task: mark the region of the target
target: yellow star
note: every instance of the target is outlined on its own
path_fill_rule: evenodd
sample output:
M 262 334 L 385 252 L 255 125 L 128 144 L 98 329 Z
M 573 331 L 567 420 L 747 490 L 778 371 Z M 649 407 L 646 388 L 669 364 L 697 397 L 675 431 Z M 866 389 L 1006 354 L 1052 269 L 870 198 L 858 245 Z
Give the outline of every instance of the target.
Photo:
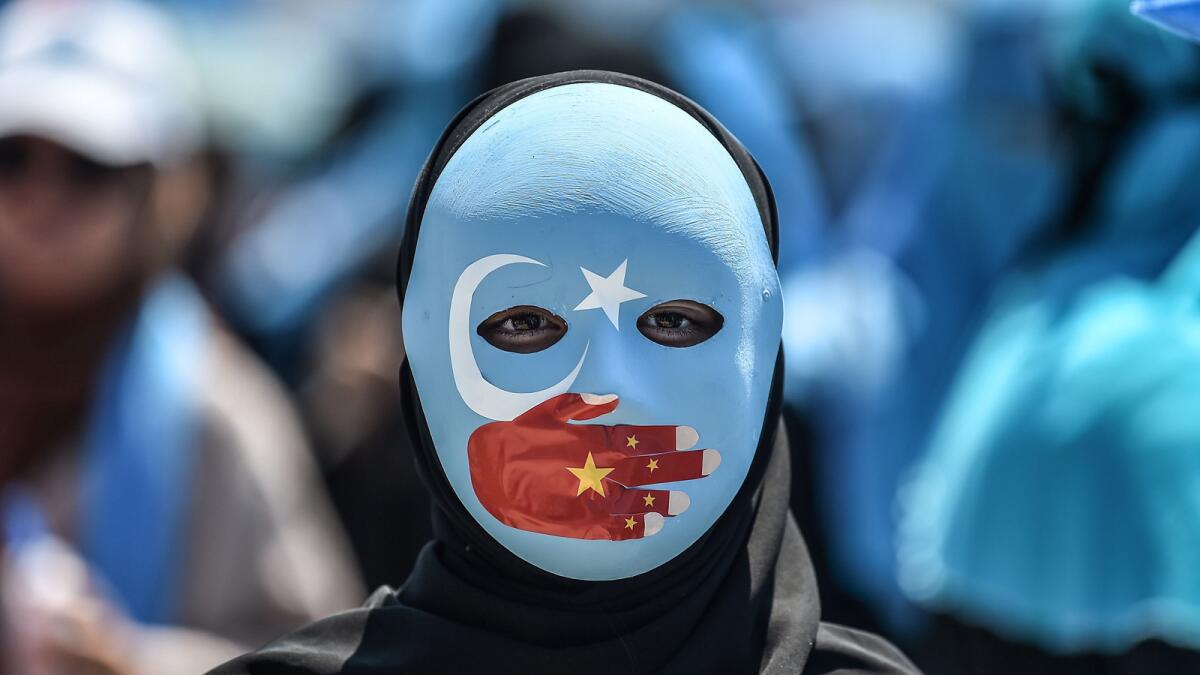
M 655 499 L 653 495 L 649 493 L 643 497 L 646 506 L 653 506 Z
M 568 467 L 566 468 L 580 480 L 576 496 L 583 494 L 586 490 L 590 489 L 605 497 L 604 487 L 602 481 L 614 468 L 596 468 L 591 452 L 587 456 L 583 467 L 575 468 Z
M 627 438 L 627 447 L 631 448 L 636 449 L 636 447 L 640 441 L 636 437 L 636 435 L 632 435 Z
M 635 528 L 636 520 L 632 517 L 630 517 L 625 520 L 625 528 L 632 530 Z
M 658 460 L 652 458 L 647 465 L 647 467 L 651 473 L 658 468 Z

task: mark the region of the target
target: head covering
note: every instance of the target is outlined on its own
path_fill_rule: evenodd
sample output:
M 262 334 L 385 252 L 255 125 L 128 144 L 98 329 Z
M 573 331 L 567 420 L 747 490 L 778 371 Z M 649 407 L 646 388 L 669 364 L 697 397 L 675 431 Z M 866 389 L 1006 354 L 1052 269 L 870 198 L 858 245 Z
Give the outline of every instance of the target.
M 40 134 L 108 165 L 125 165 L 141 163 L 162 164 L 184 158 L 199 145 L 202 133 L 199 111 L 189 69 L 177 39 L 166 19 L 154 8 L 129 0 L 114 0 L 43 2 L 24 0 L 8 5 L 0 19 L 0 135 Z
M 757 441 L 739 488 L 707 532 L 669 559 L 633 575 L 613 575 L 602 581 L 582 580 L 584 575 L 556 574 L 537 556 L 523 556 L 486 529 L 457 493 L 435 442 L 442 419 L 422 409 L 435 390 L 415 377 L 410 363 L 401 371 L 408 425 L 418 451 L 418 466 L 435 499 L 435 541 L 423 551 L 410 578 L 400 590 L 380 589 L 365 608 L 319 622 L 220 669 L 217 673 L 264 672 L 283 664 L 311 673 L 402 672 L 622 673 L 797 672 L 916 672 L 893 648 L 872 636 L 820 624 L 815 583 L 805 547 L 788 510 L 789 478 L 786 442 L 776 431 L 780 407 L 781 359 L 773 358 Z M 698 106 L 672 91 L 637 78 L 601 71 L 577 71 L 522 80 L 499 88 L 475 100 L 456 117 L 435 148 L 415 187 L 397 276 L 401 300 L 415 290 L 420 229 L 441 227 L 444 221 L 424 221 L 436 183 L 458 151 L 502 111 L 537 93 L 578 84 L 612 85 L 657 97 L 701 123 L 732 157 L 751 194 L 771 255 L 777 248 L 775 210 L 765 178 L 739 143 Z M 737 406 L 744 391 L 712 391 Z M 611 547 L 631 542 L 603 541 Z

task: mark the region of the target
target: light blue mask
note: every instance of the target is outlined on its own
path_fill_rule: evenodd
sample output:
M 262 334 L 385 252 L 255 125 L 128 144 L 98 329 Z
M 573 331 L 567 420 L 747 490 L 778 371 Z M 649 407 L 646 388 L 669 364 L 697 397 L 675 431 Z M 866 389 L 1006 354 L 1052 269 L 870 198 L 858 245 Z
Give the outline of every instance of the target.
M 730 153 L 690 114 L 652 94 L 615 84 L 575 82 L 531 94 L 494 114 L 459 147 L 436 180 L 424 213 L 403 307 L 404 341 L 420 400 L 441 466 L 456 496 L 487 533 L 515 555 L 547 572 L 578 580 L 616 580 L 641 574 L 674 559 L 710 529 L 740 490 L 759 444 L 780 340 L 782 309 L 778 280 L 753 194 Z M 564 320 L 567 332 L 553 345 L 531 354 L 498 349 L 476 330 L 491 316 L 518 305 L 539 308 Z M 706 305 L 724 318 L 719 331 L 694 346 L 665 346 L 641 333 L 638 319 L 661 303 L 679 300 Z

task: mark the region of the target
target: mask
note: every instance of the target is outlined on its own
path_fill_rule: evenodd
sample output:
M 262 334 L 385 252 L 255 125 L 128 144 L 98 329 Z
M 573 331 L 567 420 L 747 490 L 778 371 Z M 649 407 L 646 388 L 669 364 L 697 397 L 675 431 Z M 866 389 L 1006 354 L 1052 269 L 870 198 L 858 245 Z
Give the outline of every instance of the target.
M 759 445 L 780 339 L 782 307 L 777 276 L 758 207 L 742 170 L 716 136 L 689 113 L 653 93 L 605 82 L 578 82 L 536 91 L 498 110 L 466 138 L 442 168 L 427 197 L 404 297 L 403 330 L 410 367 L 438 460 L 453 493 L 484 531 L 516 556 L 547 572 L 577 580 L 615 580 L 642 574 L 677 557 L 710 529 L 740 490 Z

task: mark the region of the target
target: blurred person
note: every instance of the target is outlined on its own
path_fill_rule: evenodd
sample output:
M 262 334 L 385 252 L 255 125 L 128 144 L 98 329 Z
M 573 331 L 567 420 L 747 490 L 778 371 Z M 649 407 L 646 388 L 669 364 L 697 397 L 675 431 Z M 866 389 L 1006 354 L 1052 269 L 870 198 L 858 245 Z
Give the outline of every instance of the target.
M 1195 305 L 1200 286 L 1200 241 L 1198 237 L 1156 284 L 1124 278 L 1099 282 L 1064 297 L 1037 295 L 1035 279 L 1021 278 L 1008 287 L 961 372 L 928 453 L 912 483 L 905 488 L 900 555 L 902 579 L 913 597 L 950 617 L 939 625 L 938 673 L 1123 674 L 1200 672 L 1200 505 L 1195 487 L 1200 479 L 1200 426 L 1194 408 L 1200 397 L 1200 318 Z
M 810 531 L 816 559 L 826 564 L 832 612 L 850 610 L 855 616 L 838 615 L 842 620 L 879 626 L 891 639 L 916 643 L 922 619 L 895 583 L 895 492 L 902 475 L 920 453 L 931 420 L 981 317 L 980 299 L 1029 244 L 1062 202 L 1066 160 L 1056 132 L 1054 101 L 1039 59 L 1038 30 L 1045 4 L 1006 2 L 987 12 L 974 3 L 858 1 L 780 4 L 779 18 L 768 33 L 792 79 L 830 199 L 830 223 L 823 254 L 784 277 L 789 405 L 814 429 L 807 497 L 818 521 Z
M 364 608 L 325 619 L 219 668 L 214 673 L 500 672 L 659 673 L 915 673 L 915 668 L 893 647 L 872 635 L 822 622 L 817 590 L 802 538 L 789 512 L 788 449 L 780 425 L 782 306 L 776 270 L 779 225 L 766 179 L 743 147 L 705 111 L 671 90 L 634 77 L 603 71 L 574 71 L 513 82 L 479 97 L 456 116 L 431 155 L 413 193 L 398 272 L 406 357 L 402 380 L 408 424 L 426 483 L 435 498 L 435 536 L 402 588 L 377 590 Z
M 833 320 L 821 321 L 814 308 L 859 319 L 841 305 L 860 305 L 862 323 L 850 325 L 867 349 L 896 334 L 895 345 L 878 357 L 851 342 L 833 343 L 859 361 L 854 370 L 827 368 L 832 385 L 819 390 L 816 409 L 832 446 L 820 454 L 818 489 L 831 538 L 834 572 L 894 630 L 916 627 L 918 616 L 896 582 L 896 490 L 924 451 L 962 362 L 988 315 L 988 299 L 1015 269 L 1041 266 L 1063 253 L 1088 247 L 1103 249 L 1072 270 L 1075 287 L 1120 272 L 1147 278 L 1157 274 L 1190 233 L 1197 196 L 1185 178 L 1197 169 L 1186 151 L 1196 143 L 1195 64 L 1191 48 L 1146 29 L 1129 16 L 1126 2 L 970 2 L 960 8 L 968 25 L 957 65 L 938 88 L 913 94 L 912 113 L 901 116 L 861 187 L 835 221 L 836 234 L 873 255 L 862 258 L 873 265 L 831 266 L 849 279 L 840 288 L 815 274 L 803 286 L 784 282 L 790 304 L 785 336 L 791 355 L 812 324 L 837 325 Z M 881 376 L 864 379 L 843 375 L 878 363 Z
M 190 159 L 204 135 L 186 64 L 168 24 L 149 7 L 121 0 L 13 3 L 0 18 L 0 488 L 4 559 L 0 627 L 4 672 L 133 674 L 198 672 L 272 635 L 360 600 L 359 584 L 292 412 L 277 385 L 221 326 L 192 285 L 173 268 L 207 198 L 204 174 Z
M 1200 194 L 1193 188 L 1200 161 L 1200 51 L 1133 21 L 1124 2 L 1094 2 L 1052 38 L 1065 57 L 1058 60 L 1072 122 L 1074 182 L 1066 210 L 1002 283 L 935 427 L 927 454 L 901 495 L 903 510 L 898 547 L 902 585 L 913 598 L 942 615 L 934 636 L 937 669 L 949 673 L 1154 673 L 1200 671 L 1200 598 L 1196 578 L 1200 516 L 1195 497 L 1200 429 L 1194 425 L 1198 367 L 1196 298 L 1200 265 Z
M 831 538 L 833 566 L 853 594 L 867 602 L 890 629 L 915 641 L 921 620 L 897 585 L 895 564 L 896 488 L 921 452 L 942 401 L 981 320 L 981 301 L 1062 206 L 1068 165 L 1056 124 L 1053 94 L 1040 58 L 1038 36 L 1046 8 L 1007 3 L 990 10 L 967 3 L 964 32 L 945 74 L 908 100 L 874 164 L 837 225 L 860 259 L 848 281 L 827 275 L 819 287 L 806 279 L 804 299 L 830 297 L 839 286 L 853 293 L 869 327 L 866 346 L 879 348 L 850 372 L 863 370 L 863 363 L 879 364 L 867 378 L 842 378 L 827 396 L 833 448 L 823 454 L 817 486 L 831 532 L 845 534 Z M 829 371 L 836 381 L 840 370 Z

